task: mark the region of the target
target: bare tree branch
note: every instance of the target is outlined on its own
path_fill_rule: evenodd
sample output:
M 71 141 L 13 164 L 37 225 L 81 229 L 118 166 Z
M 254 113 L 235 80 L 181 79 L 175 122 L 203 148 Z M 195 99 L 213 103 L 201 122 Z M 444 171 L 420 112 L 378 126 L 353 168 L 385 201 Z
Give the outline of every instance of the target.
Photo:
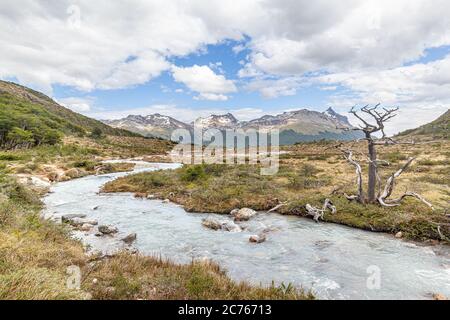
M 344 151 L 344 156 L 348 162 L 352 164 L 355 167 L 357 178 L 358 193 L 356 197 L 348 197 L 347 195 L 347 199 L 351 200 L 350 199 L 362 201 L 364 197 L 363 191 L 363 187 L 362 170 L 361 165 L 353 159 L 353 151 L 350 150 Z
M 385 200 L 389 197 L 390 197 L 394 188 L 395 180 L 397 178 L 406 170 L 415 159 L 416 158 L 409 158 L 405 165 L 392 175 L 388 179 L 384 189 L 384 191 L 378 199 L 381 204 L 385 203 Z
M 269 210 L 268 213 L 276 212 L 279 209 L 287 205 L 288 202 L 284 202 L 280 204 Z
M 428 206 L 433 210 L 434 210 L 434 206 L 420 195 L 414 192 L 405 192 L 400 198 L 391 200 L 384 200 L 389 204 L 395 204 L 399 205 L 405 197 L 413 197 L 419 200 Z

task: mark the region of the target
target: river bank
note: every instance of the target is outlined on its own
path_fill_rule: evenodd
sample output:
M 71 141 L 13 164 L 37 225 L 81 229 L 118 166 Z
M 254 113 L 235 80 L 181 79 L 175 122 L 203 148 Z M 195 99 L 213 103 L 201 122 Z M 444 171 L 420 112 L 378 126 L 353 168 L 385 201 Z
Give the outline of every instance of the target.
M 233 281 L 213 262 L 193 262 L 183 265 L 177 264 L 165 259 L 123 251 L 111 256 L 86 254 L 86 248 L 80 241 L 73 238 L 72 230 L 66 225 L 40 218 L 43 205 L 36 193 L 13 178 L 0 172 L 0 299 L 187 299 L 313 299 L 312 294 L 293 288 L 251 286 L 246 283 Z M 76 266 L 81 272 L 81 290 L 71 289 L 65 284 L 68 278 L 67 268 Z M 60 184 L 80 181 L 88 177 L 65 181 Z M 58 184 L 50 184 L 52 188 Z
M 385 232 L 399 237 L 434 244 L 440 242 L 448 244 L 450 239 L 450 229 L 449 218 L 443 209 L 432 210 L 423 204 L 413 201 L 407 201 L 401 207 L 387 208 L 374 205 L 363 205 L 349 202 L 342 194 L 348 192 L 345 187 L 333 192 L 329 191 L 333 188 L 332 178 L 318 168 L 308 163 L 297 167 L 290 165 L 282 165 L 278 174 L 274 176 L 260 176 L 258 166 L 243 165 L 239 166 L 210 165 L 185 166 L 176 170 L 139 173 L 119 178 L 102 186 L 102 192 L 132 192 L 142 196 L 151 195 L 160 199 L 169 199 L 173 202 L 181 205 L 189 212 L 201 212 L 227 214 L 237 208 L 250 208 L 257 211 L 267 211 L 283 203 L 285 203 L 276 211 L 284 215 L 307 216 L 306 203 L 321 208 L 326 198 L 331 199 L 337 208 L 337 213 L 326 212 L 323 221 L 375 232 Z
M 98 219 L 99 223 L 117 226 L 120 232 L 116 239 L 131 233 L 137 233 L 136 247 L 143 253 L 149 255 L 158 255 L 176 262 L 189 264 L 194 259 L 218 262 L 235 281 L 245 280 L 255 284 L 269 284 L 274 280 L 278 283 L 291 283 L 298 287 L 312 288 L 319 298 L 337 299 L 344 298 L 387 298 L 404 299 L 413 298 L 426 299 L 438 292 L 449 296 L 445 284 L 448 279 L 449 254 L 445 246 L 425 247 L 413 243 L 405 242 L 380 234 L 375 234 L 330 224 L 316 224 L 308 220 L 274 214 L 259 214 L 253 219 L 242 224 L 242 232 L 213 231 L 202 227 L 203 214 L 185 212 L 180 206 L 162 201 L 137 198 L 131 193 L 111 194 L 97 194 L 100 187 L 126 173 L 94 177 L 89 177 L 57 184 L 45 201 L 49 212 L 55 214 L 85 212 L 89 219 Z M 368 290 L 366 286 L 367 268 L 376 264 L 383 272 L 384 285 L 381 290 Z M 273 230 L 265 243 L 258 245 L 248 243 L 249 236 L 266 228 Z M 228 219 L 221 215 L 210 215 L 216 219 Z M 86 239 L 96 241 L 97 237 L 91 234 Z M 405 278 L 404 270 L 412 270 L 409 274 Z M 165 168 L 165 164 L 154 170 Z M 432 270 L 425 274 L 422 270 Z

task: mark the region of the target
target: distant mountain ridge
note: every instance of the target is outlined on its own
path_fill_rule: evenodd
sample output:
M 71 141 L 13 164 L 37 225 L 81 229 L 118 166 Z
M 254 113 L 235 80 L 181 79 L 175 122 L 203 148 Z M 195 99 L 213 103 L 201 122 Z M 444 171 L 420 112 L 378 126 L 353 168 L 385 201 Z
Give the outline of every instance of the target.
M 313 111 L 305 109 L 287 112 L 277 115 L 268 115 L 249 121 L 238 121 L 234 115 L 230 113 L 219 115 L 211 115 L 207 117 L 199 118 L 189 124 L 177 120 L 171 117 L 158 114 L 144 116 L 136 115 L 132 115 L 122 119 L 105 121 L 105 123 L 114 127 L 125 129 L 148 136 L 170 139 L 172 131 L 178 129 L 185 129 L 193 131 L 194 126 L 200 127 L 205 130 L 210 129 L 217 129 L 221 130 L 234 129 L 242 129 L 244 130 L 253 129 L 261 131 L 266 131 L 277 129 L 280 131 L 280 144 L 294 144 L 298 142 L 320 140 L 324 139 L 331 140 L 353 140 L 361 137 L 360 133 L 353 131 L 347 131 L 342 129 L 352 127 L 347 117 L 337 113 L 331 108 L 323 112 Z
M 414 138 L 427 139 L 450 139 L 450 108 L 442 115 L 437 119 L 427 124 L 415 129 L 408 130 L 398 134 L 398 137 Z

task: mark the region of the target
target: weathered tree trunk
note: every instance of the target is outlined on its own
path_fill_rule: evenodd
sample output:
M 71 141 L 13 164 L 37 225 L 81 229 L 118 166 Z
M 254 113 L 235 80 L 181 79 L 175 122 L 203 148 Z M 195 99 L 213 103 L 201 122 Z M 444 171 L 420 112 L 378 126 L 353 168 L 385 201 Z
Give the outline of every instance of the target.
M 376 203 L 377 201 L 376 195 L 377 175 L 377 155 L 376 151 L 375 146 L 372 139 L 370 139 L 368 144 L 369 157 L 370 161 L 369 164 L 368 181 L 367 200 L 369 203 Z M 369 137 L 370 138 L 370 134 Z
M 390 199 L 394 188 L 395 181 L 411 164 L 414 158 L 410 158 L 404 166 L 396 172 L 388 179 L 383 192 L 381 189 L 381 179 L 378 173 L 378 165 L 382 160 L 377 159 L 376 145 L 390 145 L 398 143 L 391 138 L 387 137 L 385 131 L 385 123 L 396 116 L 396 112 L 399 108 L 389 109 L 383 108 L 384 112 L 378 109 L 380 105 L 379 104 L 373 107 L 366 106 L 360 109 L 361 112 L 371 117 L 375 122 L 374 124 L 362 117 L 354 107 L 350 112 L 363 124 L 357 128 L 351 129 L 362 131 L 365 135 L 365 139 L 368 143 L 368 155 L 367 159 L 369 162 L 367 193 L 365 198 L 362 186 L 362 179 L 361 166 L 357 161 L 352 158 L 354 152 L 350 149 L 341 149 L 348 162 L 355 166 L 357 175 L 358 194 L 351 196 L 345 195 L 348 200 L 353 201 L 357 201 L 360 203 L 378 203 L 383 206 L 390 207 L 399 206 L 403 199 L 407 197 L 413 197 L 421 201 L 433 209 L 432 205 L 420 195 L 414 192 L 407 192 L 397 199 Z M 378 132 L 382 134 L 381 140 L 376 140 L 372 135 Z

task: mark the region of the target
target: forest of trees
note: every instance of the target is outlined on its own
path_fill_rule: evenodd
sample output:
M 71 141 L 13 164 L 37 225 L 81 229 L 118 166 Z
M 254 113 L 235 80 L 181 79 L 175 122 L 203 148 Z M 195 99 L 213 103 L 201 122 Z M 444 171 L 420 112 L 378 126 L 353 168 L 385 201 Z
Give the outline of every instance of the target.
M 28 148 L 45 144 L 53 145 L 59 143 L 64 135 L 68 133 L 80 135 L 86 134 L 84 128 L 72 124 L 61 117 L 53 114 L 41 106 L 18 99 L 7 94 L 0 94 L 0 148 L 8 150 L 23 148 Z

